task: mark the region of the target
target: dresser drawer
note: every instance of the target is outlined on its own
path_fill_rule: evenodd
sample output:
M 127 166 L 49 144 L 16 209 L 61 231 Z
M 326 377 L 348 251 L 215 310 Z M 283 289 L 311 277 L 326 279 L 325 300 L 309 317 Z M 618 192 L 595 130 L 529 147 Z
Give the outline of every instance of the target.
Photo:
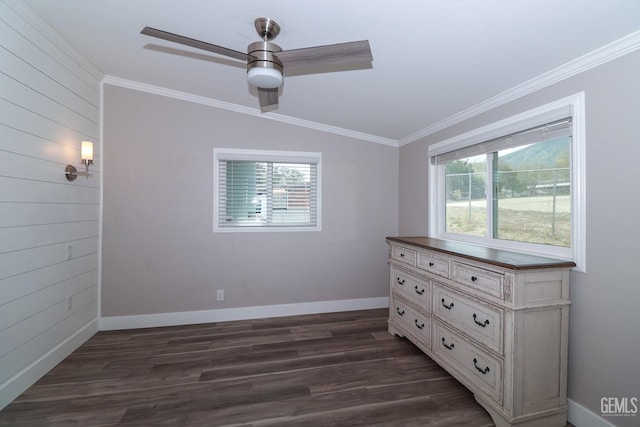
M 419 341 L 420 345 L 430 350 L 431 345 L 431 320 L 429 316 L 418 312 L 406 303 L 403 299 L 399 298 L 394 294 L 392 294 L 390 313 L 392 320 L 398 326 L 407 333 Z
M 503 355 L 503 339 L 502 334 L 504 313 L 502 309 L 474 300 L 462 294 L 434 282 L 433 293 L 433 314 L 443 321 L 458 328 L 474 339 L 482 343 L 499 354 Z
M 502 387 L 503 365 L 502 360 L 482 350 L 458 334 L 434 320 L 434 336 L 433 351 L 438 358 L 460 373 L 462 381 L 470 382 L 502 404 Z
M 392 245 L 391 248 L 391 258 L 395 260 L 412 266 L 416 266 L 416 251 L 402 246 Z
M 457 262 L 453 262 L 451 275 L 451 279 L 465 286 L 476 289 L 501 299 L 503 298 L 503 289 L 504 275 L 500 273 L 485 269 Z
M 392 290 L 418 306 L 424 310 L 430 312 L 431 299 L 429 283 L 426 279 L 422 279 L 404 271 L 396 267 L 392 266 L 391 271 L 391 276 Z
M 449 261 L 433 254 L 419 251 L 417 254 L 416 266 L 424 270 L 436 275 L 447 278 L 449 277 Z

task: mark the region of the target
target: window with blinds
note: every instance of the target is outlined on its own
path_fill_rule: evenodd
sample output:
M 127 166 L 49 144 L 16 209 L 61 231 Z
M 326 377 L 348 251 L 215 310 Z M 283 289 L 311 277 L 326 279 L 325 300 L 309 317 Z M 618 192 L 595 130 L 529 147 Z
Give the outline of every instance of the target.
M 321 154 L 312 153 L 216 149 L 214 153 L 214 201 L 214 231 L 231 231 L 318 230 L 320 226 L 319 204 L 320 168 Z
M 575 261 L 584 261 L 580 252 L 584 239 L 584 139 L 575 122 L 582 123 L 580 97 L 572 102 L 503 122 L 433 146 L 429 148 L 431 176 L 430 185 L 430 198 L 434 211 L 430 221 L 430 235 L 436 237 L 571 259 Z

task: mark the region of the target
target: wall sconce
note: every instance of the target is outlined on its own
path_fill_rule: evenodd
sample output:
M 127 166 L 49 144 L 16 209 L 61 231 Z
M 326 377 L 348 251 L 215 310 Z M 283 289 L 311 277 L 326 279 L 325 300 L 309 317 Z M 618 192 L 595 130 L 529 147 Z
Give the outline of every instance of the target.
M 65 169 L 65 175 L 68 181 L 74 181 L 78 175 L 83 175 L 87 177 L 92 176 L 93 172 L 89 170 L 89 165 L 93 164 L 93 143 L 88 141 L 82 141 L 81 150 L 81 159 L 87 170 L 83 172 L 78 172 L 75 166 L 71 165 L 67 165 Z

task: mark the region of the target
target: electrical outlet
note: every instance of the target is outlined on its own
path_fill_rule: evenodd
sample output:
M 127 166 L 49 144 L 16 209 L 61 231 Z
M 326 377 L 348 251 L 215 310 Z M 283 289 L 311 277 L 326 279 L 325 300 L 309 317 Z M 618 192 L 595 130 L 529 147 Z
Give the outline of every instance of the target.
M 71 296 L 67 296 L 66 301 L 66 307 L 67 311 L 70 311 L 72 308 L 73 304 L 72 300 L 72 296 L 70 295 Z
M 72 245 L 67 245 L 66 248 L 66 259 L 71 261 L 73 253 Z
M 217 301 L 224 301 L 224 290 L 217 290 L 217 292 L 216 297 Z

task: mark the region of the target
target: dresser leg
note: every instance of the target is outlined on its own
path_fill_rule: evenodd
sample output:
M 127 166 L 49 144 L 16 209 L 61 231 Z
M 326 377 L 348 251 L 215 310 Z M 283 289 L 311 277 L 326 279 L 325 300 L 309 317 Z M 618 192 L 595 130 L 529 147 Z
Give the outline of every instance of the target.
M 536 414 L 529 416 L 509 419 L 474 395 L 477 402 L 486 409 L 494 422 L 496 427 L 565 427 L 567 424 L 567 413 L 566 409 L 562 410 L 557 410 L 541 414 Z
M 404 333 L 401 332 L 397 329 L 390 323 L 388 325 L 388 330 L 390 334 L 400 337 L 404 338 Z

